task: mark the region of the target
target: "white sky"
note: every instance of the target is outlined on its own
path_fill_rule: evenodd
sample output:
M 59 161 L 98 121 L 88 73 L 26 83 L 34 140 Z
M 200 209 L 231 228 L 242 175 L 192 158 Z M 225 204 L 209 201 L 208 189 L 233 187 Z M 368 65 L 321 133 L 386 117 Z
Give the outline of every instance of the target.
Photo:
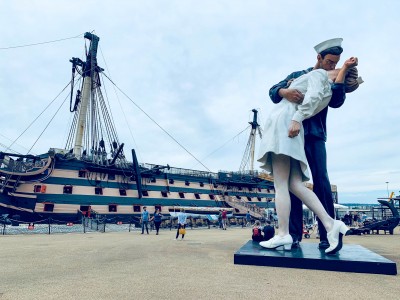
M 93 30 L 100 38 L 99 64 L 120 88 L 154 119 L 211 170 L 238 170 L 247 141 L 249 130 L 232 140 L 251 121 L 253 108 L 260 110 L 260 126 L 273 105 L 268 96 L 268 89 L 292 72 L 314 66 L 316 59 L 313 45 L 330 38 L 343 37 L 342 63 L 349 56 L 359 56 L 359 72 L 365 82 L 357 91 L 347 96 L 346 103 L 339 109 L 330 109 L 328 116 L 328 169 L 332 183 L 338 186 L 339 202 L 375 203 L 377 197 L 387 197 L 387 189 L 399 194 L 400 187 L 399 148 L 400 108 L 397 83 L 400 22 L 398 16 L 400 1 L 337 0 L 330 5 L 325 1 L 249 1 L 230 0 L 222 1 L 166 1 L 158 0 L 134 1 L 0 0 L 0 48 L 50 41 L 75 36 Z M 84 49 L 83 37 L 37 46 L 0 50 L 0 94 L 1 104 L 0 135 L 0 150 L 20 135 L 37 116 L 67 84 L 71 75 L 70 57 L 82 57 Z M 155 125 L 123 95 L 117 95 L 109 84 L 106 91 L 111 102 L 120 140 L 126 144 L 125 152 L 128 156 L 131 148 L 135 148 L 141 162 L 169 165 L 177 167 L 202 169 L 199 164 Z M 31 151 L 36 154 L 47 152 L 50 147 L 64 147 L 70 119 L 67 103 Z M 32 145 L 65 97 L 65 93 L 19 140 L 13 149 L 25 153 Z M 203 158 L 230 140 L 231 141 L 211 156 Z M 121 104 L 128 119 L 127 124 L 121 109 Z

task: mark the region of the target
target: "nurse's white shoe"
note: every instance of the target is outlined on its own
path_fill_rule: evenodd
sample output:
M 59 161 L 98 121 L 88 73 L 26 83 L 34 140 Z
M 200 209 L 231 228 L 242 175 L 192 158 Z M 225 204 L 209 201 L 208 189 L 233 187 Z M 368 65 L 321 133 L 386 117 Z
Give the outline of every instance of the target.
M 283 247 L 283 249 L 288 251 L 291 250 L 292 245 L 293 241 L 292 236 L 289 234 L 282 237 L 278 235 L 274 236 L 274 237 L 267 241 L 264 241 L 259 243 L 260 245 L 261 246 L 268 249 L 276 249 L 282 247 Z
M 342 238 L 343 240 L 343 235 L 345 235 L 349 232 L 349 228 L 341 221 L 337 220 L 334 220 L 334 224 L 332 229 L 331 231 L 327 233 L 327 237 L 330 247 L 325 250 L 326 255 L 327 254 L 333 254 L 337 253 L 342 247 L 343 245 Z

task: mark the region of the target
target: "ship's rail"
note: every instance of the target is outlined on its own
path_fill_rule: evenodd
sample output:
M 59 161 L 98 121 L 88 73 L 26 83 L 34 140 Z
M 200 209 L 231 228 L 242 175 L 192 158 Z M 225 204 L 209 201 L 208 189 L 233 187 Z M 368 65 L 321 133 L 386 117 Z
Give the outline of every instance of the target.
M 196 170 L 187 169 L 181 168 L 171 167 L 168 169 L 164 169 L 163 172 L 164 173 L 176 175 L 191 176 L 217 179 L 218 177 L 218 173 Z M 160 165 L 151 164 L 145 163 L 141 163 L 140 166 L 147 169 L 151 169 L 159 167 Z
M 251 170 L 243 171 L 227 171 L 221 170 L 220 173 L 224 173 L 229 174 L 233 176 L 246 176 L 255 177 L 259 177 L 259 172 L 257 170 L 249 171 Z
M 212 172 L 196 170 L 181 168 L 172 167 L 164 169 L 162 173 L 177 175 L 199 177 L 215 179 L 215 180 L 223 178 L 236 179 L 241 179 L 260 178 L 270 180 L 273 178 L 271 177 L 265 177 L 266 173 L 261 173 L 257 171 L 229 171 L 221 170 L 216 173 Z M 140 167 L 150 170 L 154 168 L 158 168 L 160 165 L 145 163 L 141 163 Z

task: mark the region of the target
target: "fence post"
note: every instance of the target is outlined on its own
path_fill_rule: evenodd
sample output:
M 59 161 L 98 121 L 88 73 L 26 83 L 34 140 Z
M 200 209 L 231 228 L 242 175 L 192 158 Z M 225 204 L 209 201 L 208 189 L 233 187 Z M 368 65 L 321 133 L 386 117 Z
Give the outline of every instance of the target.
M 6 223 L 5 217 L 3 220 L 3 231 L 2 235 L 5 235 L 5 231 Z
M 85 226 L 86 226 L 85 222 L 85 218 L 82 213 L 82 218 L 83 232 L 86 233 L 86 229 Z
M 48 233 L 50 236 L 51 232 L 51 218 L 49 218 L 48 221 Z

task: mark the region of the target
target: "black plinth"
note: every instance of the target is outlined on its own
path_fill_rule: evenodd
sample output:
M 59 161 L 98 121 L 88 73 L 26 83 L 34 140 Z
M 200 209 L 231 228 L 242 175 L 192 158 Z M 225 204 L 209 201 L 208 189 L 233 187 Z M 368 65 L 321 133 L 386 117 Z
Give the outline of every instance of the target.
M 234 255 L 234 264 L 265 266 L 290 268 L 309 269 L 335 271 L 344 272 L 367 273 L 377 274 L 396 275 L 397 271 L 396 263 L 385 258 L 359 245 L 349 244 L 345 244 L 338 254 L 332 255 L 326 255 L 323 250 L 319 250 L 316 243 L 301 243 L 301 247 L 290 251 L 276 250 L 270 250 L 262 247 L 257 243 L 250 240 L 237 251 Z

